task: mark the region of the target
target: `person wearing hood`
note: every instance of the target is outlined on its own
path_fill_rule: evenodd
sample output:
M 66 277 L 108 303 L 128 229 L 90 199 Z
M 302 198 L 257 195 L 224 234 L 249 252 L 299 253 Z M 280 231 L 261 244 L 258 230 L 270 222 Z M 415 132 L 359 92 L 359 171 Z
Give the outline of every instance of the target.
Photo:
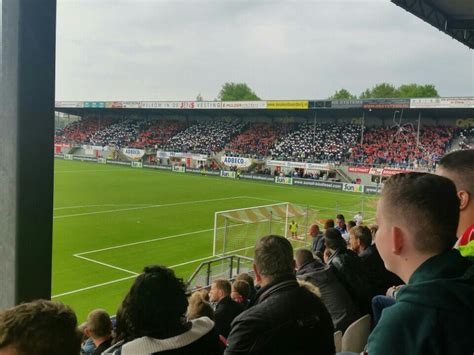
M 369 355 L 422 354 L 473 354 L 474 347 L 474 262 L 472 258 L 462 257 L 459 250 L 451 248 L 456 240 L 460 204 L 454 183 L 445 177 L 423 173 L 405 173 L 392 176 L 385 184 L 376 212 L 376 221 L 379 226 L 376 241 L 377 247 L 387 269 L 399 276 L 407 284 L 397 292 L 396 304 L 383 310 L 380 320 L 368 339 L 368 351 Z

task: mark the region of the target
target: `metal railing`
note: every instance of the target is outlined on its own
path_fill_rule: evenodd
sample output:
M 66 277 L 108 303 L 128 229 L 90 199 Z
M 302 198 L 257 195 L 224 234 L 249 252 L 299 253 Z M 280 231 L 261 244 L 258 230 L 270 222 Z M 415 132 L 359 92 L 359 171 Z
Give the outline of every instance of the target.
M 234 255 L 220 257 L 209 261 L 203 262 L 197 268 L 188 280 L 187 283 L 188 291 L 194 291 L 209 287 L 214 280 L 221 278 L 232 280 L 241 272 L 252 272 L 252 267 L 253 259 L 249 257 Z

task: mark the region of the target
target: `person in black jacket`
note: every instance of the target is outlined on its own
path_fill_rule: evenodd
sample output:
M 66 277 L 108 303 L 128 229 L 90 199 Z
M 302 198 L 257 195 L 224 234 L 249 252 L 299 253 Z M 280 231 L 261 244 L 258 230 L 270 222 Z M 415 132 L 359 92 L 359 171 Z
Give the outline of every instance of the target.
M 347 248 L 347 243 L 343 238 L 339 230 L 330 227 L 325 233 L 325 239 L 326 249 L 324 255 L 324 262 L 334 268 L 339 279 L 346 289 L 362 315 L 371 313 L 371 295 L 369 282 L 361 261 L 355 252 Z
M 397 276 L 386 269 L 375 244 L 372 244 L 372 235 L 370 229 L 365 226 L 358 226 L 350 229 L 350 241 L 351 249 L 356 252 L 361 260 L 371 288 L 371 296 L 382 295 L 386 294 L 387 289 L 395 285 L 402 285 L 403 281 Z
M 335 329 L 344 332 L 348 326 L 360 317 L 360 315 L 350 296 L 335 274 L 334 270 L 329 266 L 314 258 L 310 250 L 306 249 L 298 249 L 295 254 L 296 266 L 298 270 L 296 274 L 297 278 L 311 283 L 318 288 L 321 294 L 321 298 L 324 304 L 327 308 L 331 316 Z
M 230 331 L 230 326 L 235 317 L 243 311 L 244 306 L 232 300 L 230 296 L 231 292 L 231 284 L 228 280 L 222 279 L 217 279 L 212 282 L 209 294 L 210 300 L 211 303 L 215 304 L 215 327 L 218 334 L 226 338 Z
M 260 238 L 257 242 L 254 253 L 254 269 L 257 282 L 261 287 L 250 307 L 233 321 L 225 355 L 249 354 L 254 355 L 260 354 L 271 355 L 317 355 L 335 354 L 334 338 L 334 329 L 330 315 L 319 297 L 305 286 L 300 286 L 294 274 L 295 263 L 293 257 L 293 249 L 290 242 L 285 238 L 280 236 L 271 235 Z

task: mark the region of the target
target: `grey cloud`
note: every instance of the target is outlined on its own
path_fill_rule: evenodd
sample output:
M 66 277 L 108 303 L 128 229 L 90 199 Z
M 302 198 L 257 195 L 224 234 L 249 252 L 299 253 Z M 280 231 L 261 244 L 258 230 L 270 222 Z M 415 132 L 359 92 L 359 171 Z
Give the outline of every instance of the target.
M 435 84 L 442 95 L 474 95 L 473 80 L 474 65 L 472 52 L 447 36 L 387 1 L 261 1 L 218 0 L 214 1 L 98 1 L 58 0 L 57 78 L 57 100 L 70 100 L 141 100 L 194 99 L 199 92 L 207 99 L 215 98 L 222 83 L 229 81 L 245 81 L 263 98 L 276 99 L 324 98 L 343 86 L 357 94 L 366 88 L 379 82 L 386 81 L 396 84 L 415 82 Z

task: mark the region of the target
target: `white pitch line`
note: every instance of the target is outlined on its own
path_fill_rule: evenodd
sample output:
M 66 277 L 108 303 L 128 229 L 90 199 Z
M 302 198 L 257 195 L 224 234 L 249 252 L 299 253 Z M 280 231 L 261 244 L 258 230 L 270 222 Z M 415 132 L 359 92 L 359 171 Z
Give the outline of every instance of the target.
M 55 170 L 54 173 L 68 173 L 85 172 L 109 172 L 113 170 L 105 169 L 93 169 L 91 170 Z
M 52 299 L 60 297 L 78 293 L 89 290 L 124 281 L 137 277 L 139 274 L 134 273 L 134 275 L 118 279 L 117 279 L 102 283 L 66 292 L 51 296 Z M 182 263 L 170 266 L 167 268 L 175 268 L 186 265 L 209 259 L 216 256 L 211 256 L 206 257 L 197 259 Z M 92 262 L 98 262 L 92 259 L 86 258 L 76 255 L 76 257 L 82 258 Z M 105 265 L 106 266 L 113 267 L 113 265 L 109 265 Z M 126 270 L 121 270 L 124 271 Z M 131 271 L 126 271 L 129 272 Z
M 160 237 L 152 239 L 146 240 L 130 243 L 109 247 L 93 250 L 88 251 L 75 254 L 75 256 L 79 256 L 89 254 L 116 249 L 131 246 L 148 243 L 162 240 L 166 240 L 180 237 L 190 235 L 202 233 L 212 231 L 214 230 L 214 228 L 210 228 L 210 229 L 201 230 L 173 235 L 164 237 Z
M 98 207 L 117 206 L 151 206 L 151 204 L 98 204 L 96 205 L 79 205 L 73 206 L 57 207 L 53 209 L 55 210 L 59 210 L 70 209 L 81 208 Z
M 70 291 L 51 296 L 52 299 L 77 293 L 81 292 L 100 287 L 105 286 L 116 283 L 131 279 L 136 277 L 136 275 L 131 275 L 133 276 L 130 276 L 102 283 L 86 287 L 83 288 Z
M 134 275 L 138 275 L 138 273 L 122 268 L 109 264 L 105 263 L 92 259 L 75 254 L 72 256 L 91 262 L 104 266 L 118 270 L 124 272 Z
M 235 197 L 231 197 L 215 199 L 202 200 L 188 201 L 168 204 L 154 205 L 136 207 L 117 209 L 101 211 L 89 212 L 74 214 L 58 216 L 54 216 L 53 219 L 57 219 L 74 217 L 101 214 L 119 212 L 137 210 L 153 208 L 168 207 L 173 206 L 202 203 L 210 202 L 245 198 L 241 196 L 237 196 Z

